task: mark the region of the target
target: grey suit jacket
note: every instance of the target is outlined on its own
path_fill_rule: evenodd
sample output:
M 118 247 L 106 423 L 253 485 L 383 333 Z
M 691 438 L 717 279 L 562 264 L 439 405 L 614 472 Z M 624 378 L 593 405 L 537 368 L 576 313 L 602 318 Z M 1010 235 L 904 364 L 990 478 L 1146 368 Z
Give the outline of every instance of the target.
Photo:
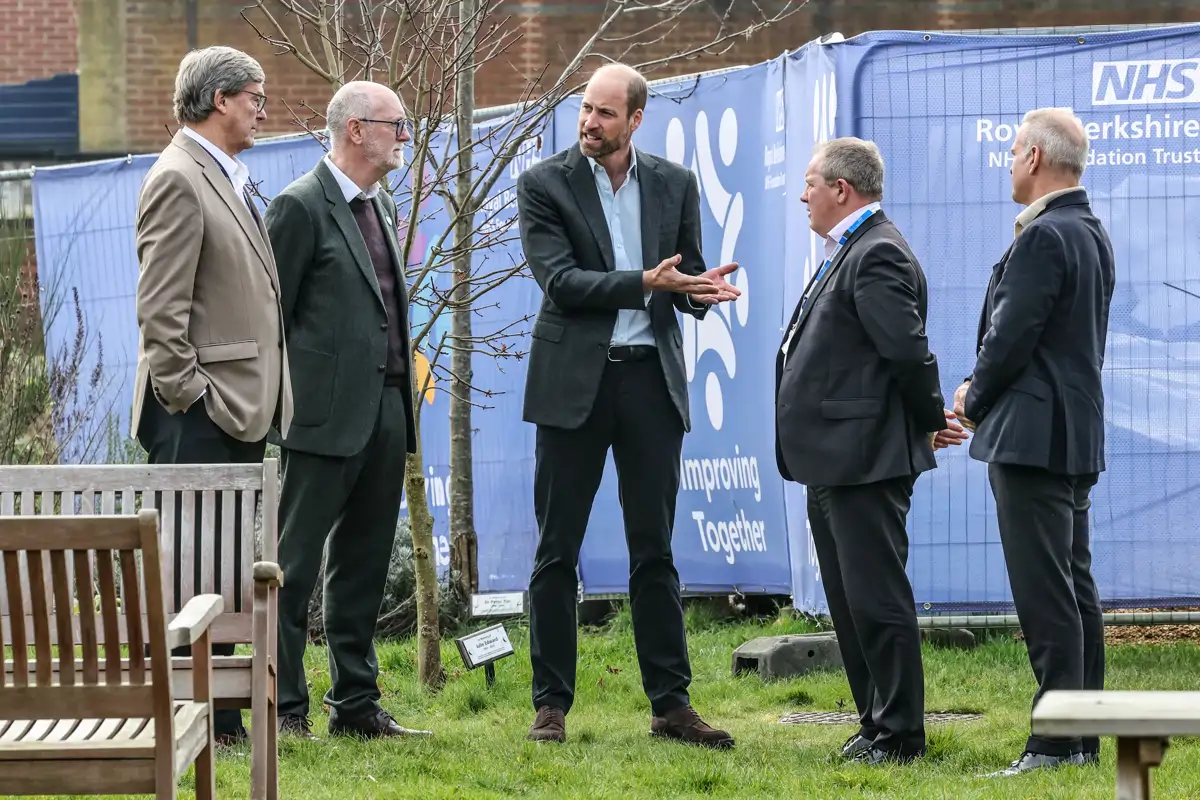
M 388 343 L 387 326 L 389 322 L 372 262 L 360 229 L 336 179 L 322 160 L 308 173 L 294 181 L 270 202 L 265 219 L 277 262 L 295 405 L 291 428 L 282 440 L 274 430 L 272 440 L 287 448 L 321 455 L 347 457 L 364 448 L 375 426 L 383 389 Z M 382 191 L 373 201 L 393 256 L 401 305 L 408 308 L 407 287 L 396 235 L 396 208 L 392 198 Z M 414 452 L 416 442 L 411 385 L 406 394 L 408 452 Z M 410 381 L 413 374 L 408 326 L 404 327 L 404 345 L 410 356 Z
M 567 429 L 581 426 L 591 412 L 608 356 L 608 348 L 619 309 L 646 309 L 641 271 L 615 269 L 611 239 L 590 166 L 576 144 L 522 172 L 517 182 L 519 225 L 524 254 L 544 295 L 533 329 L 524 399 L 524 421 Z M 638 150 L 643 269 L 651 269 L 670 256 L 681 254 L 680 272 L 697 275 L 706 270 L 701 249 L 699 193 L 695 177 L 688 169 Z M 682 350 L 682 336 L 675 308 L 702 319 L 709 307 L 693 307 L 682 293 L 654 292 L 648 310 L 668 390 L 686 430 L 690 430 L 689 400 Z

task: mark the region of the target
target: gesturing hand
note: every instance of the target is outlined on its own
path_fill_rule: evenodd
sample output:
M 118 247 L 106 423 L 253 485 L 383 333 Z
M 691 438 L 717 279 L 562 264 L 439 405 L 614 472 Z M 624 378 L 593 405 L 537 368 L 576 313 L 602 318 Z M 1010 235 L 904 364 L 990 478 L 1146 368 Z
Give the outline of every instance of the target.
M 931 435 L 931 443 L 934 450 L 943 449 L 950 446 L 958 446 L 969 437 L 957 420 L 955 413 L 950 410 L 944 410 L 948 427 Z
M 643 287 L 647 290 L 660 290 L 688 294 L 700 302 L 717 302 L 709 298 L 716 298 L 722 291 L 709 275 L 716 269 L 700 276 L 692 276 L 679 272 L 676 268 L 682 257 L 677 254 L 663 261 L 656 267 L 643 273 Z
M 714 295 L 707 295 L 694 298 L 697 303 L 714 304 L 721 302 L 732 301 L 741 296 L 741 290 L 727 281 L 725 277 L 739 268 L 737 262 L 733 262 L 707 271 L 700 276 L 711 280 L 719 291 Z

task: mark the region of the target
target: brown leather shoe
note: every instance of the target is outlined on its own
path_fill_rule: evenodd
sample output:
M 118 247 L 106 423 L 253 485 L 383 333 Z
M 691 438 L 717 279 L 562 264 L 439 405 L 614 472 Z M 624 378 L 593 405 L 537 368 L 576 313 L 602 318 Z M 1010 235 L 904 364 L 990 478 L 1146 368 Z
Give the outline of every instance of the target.
M 651 735 L 717 749 L 726 749 L 734 746 L 734 740 L 727 732 L 715 729 L 706 724 L 691 706 L 687 705 L 673 710 L 662 716 L 653 716 L 651 722 Z
M 526 738 L 532 741 L 543 742 L 564 742 L 566 738 L 565 729 L 565 714 L 561 709 L 550 706 L 542 706 L 538 710 L 533 724 Z

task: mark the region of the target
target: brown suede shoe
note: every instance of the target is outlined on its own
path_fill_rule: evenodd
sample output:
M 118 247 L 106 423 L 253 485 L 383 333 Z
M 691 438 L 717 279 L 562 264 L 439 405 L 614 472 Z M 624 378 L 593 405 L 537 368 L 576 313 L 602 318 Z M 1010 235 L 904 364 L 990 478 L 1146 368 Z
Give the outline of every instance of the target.
M 651 717 L 651 735 L 717 749 L 726 749 L 734 746 L 734 740 L 727 732 L 715 729 L 706 724 L 691 706 L 687 705 L 668 712 L 663 716 Z
M 543 706 L 538 709 L 535 720 L 526 738 L 532 741 L 543 742 L 564 742 L 566 738 L 565 731 L 565 713 L 559 708 L 548 706 Z

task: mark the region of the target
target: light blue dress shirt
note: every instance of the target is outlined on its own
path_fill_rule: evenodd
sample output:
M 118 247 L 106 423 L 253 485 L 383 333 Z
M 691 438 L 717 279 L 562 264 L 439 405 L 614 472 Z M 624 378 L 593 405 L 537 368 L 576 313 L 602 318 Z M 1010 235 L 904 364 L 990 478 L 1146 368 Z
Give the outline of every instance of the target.
M 631 163 L 625 180 L 615 193 L 605 168 L 589 157 L 599 197 L 611 239 L 615 270 L 643 270 L 643 248 L 641 226 L 641 205 L 639 192 L 636 149 L 631 147 Z M 610 346 L 639 345 L 656 346 L 648 310 L 621 309 L 618 314 Z M 648 308 L 652 292 L 645 292 L 645 301 Z

